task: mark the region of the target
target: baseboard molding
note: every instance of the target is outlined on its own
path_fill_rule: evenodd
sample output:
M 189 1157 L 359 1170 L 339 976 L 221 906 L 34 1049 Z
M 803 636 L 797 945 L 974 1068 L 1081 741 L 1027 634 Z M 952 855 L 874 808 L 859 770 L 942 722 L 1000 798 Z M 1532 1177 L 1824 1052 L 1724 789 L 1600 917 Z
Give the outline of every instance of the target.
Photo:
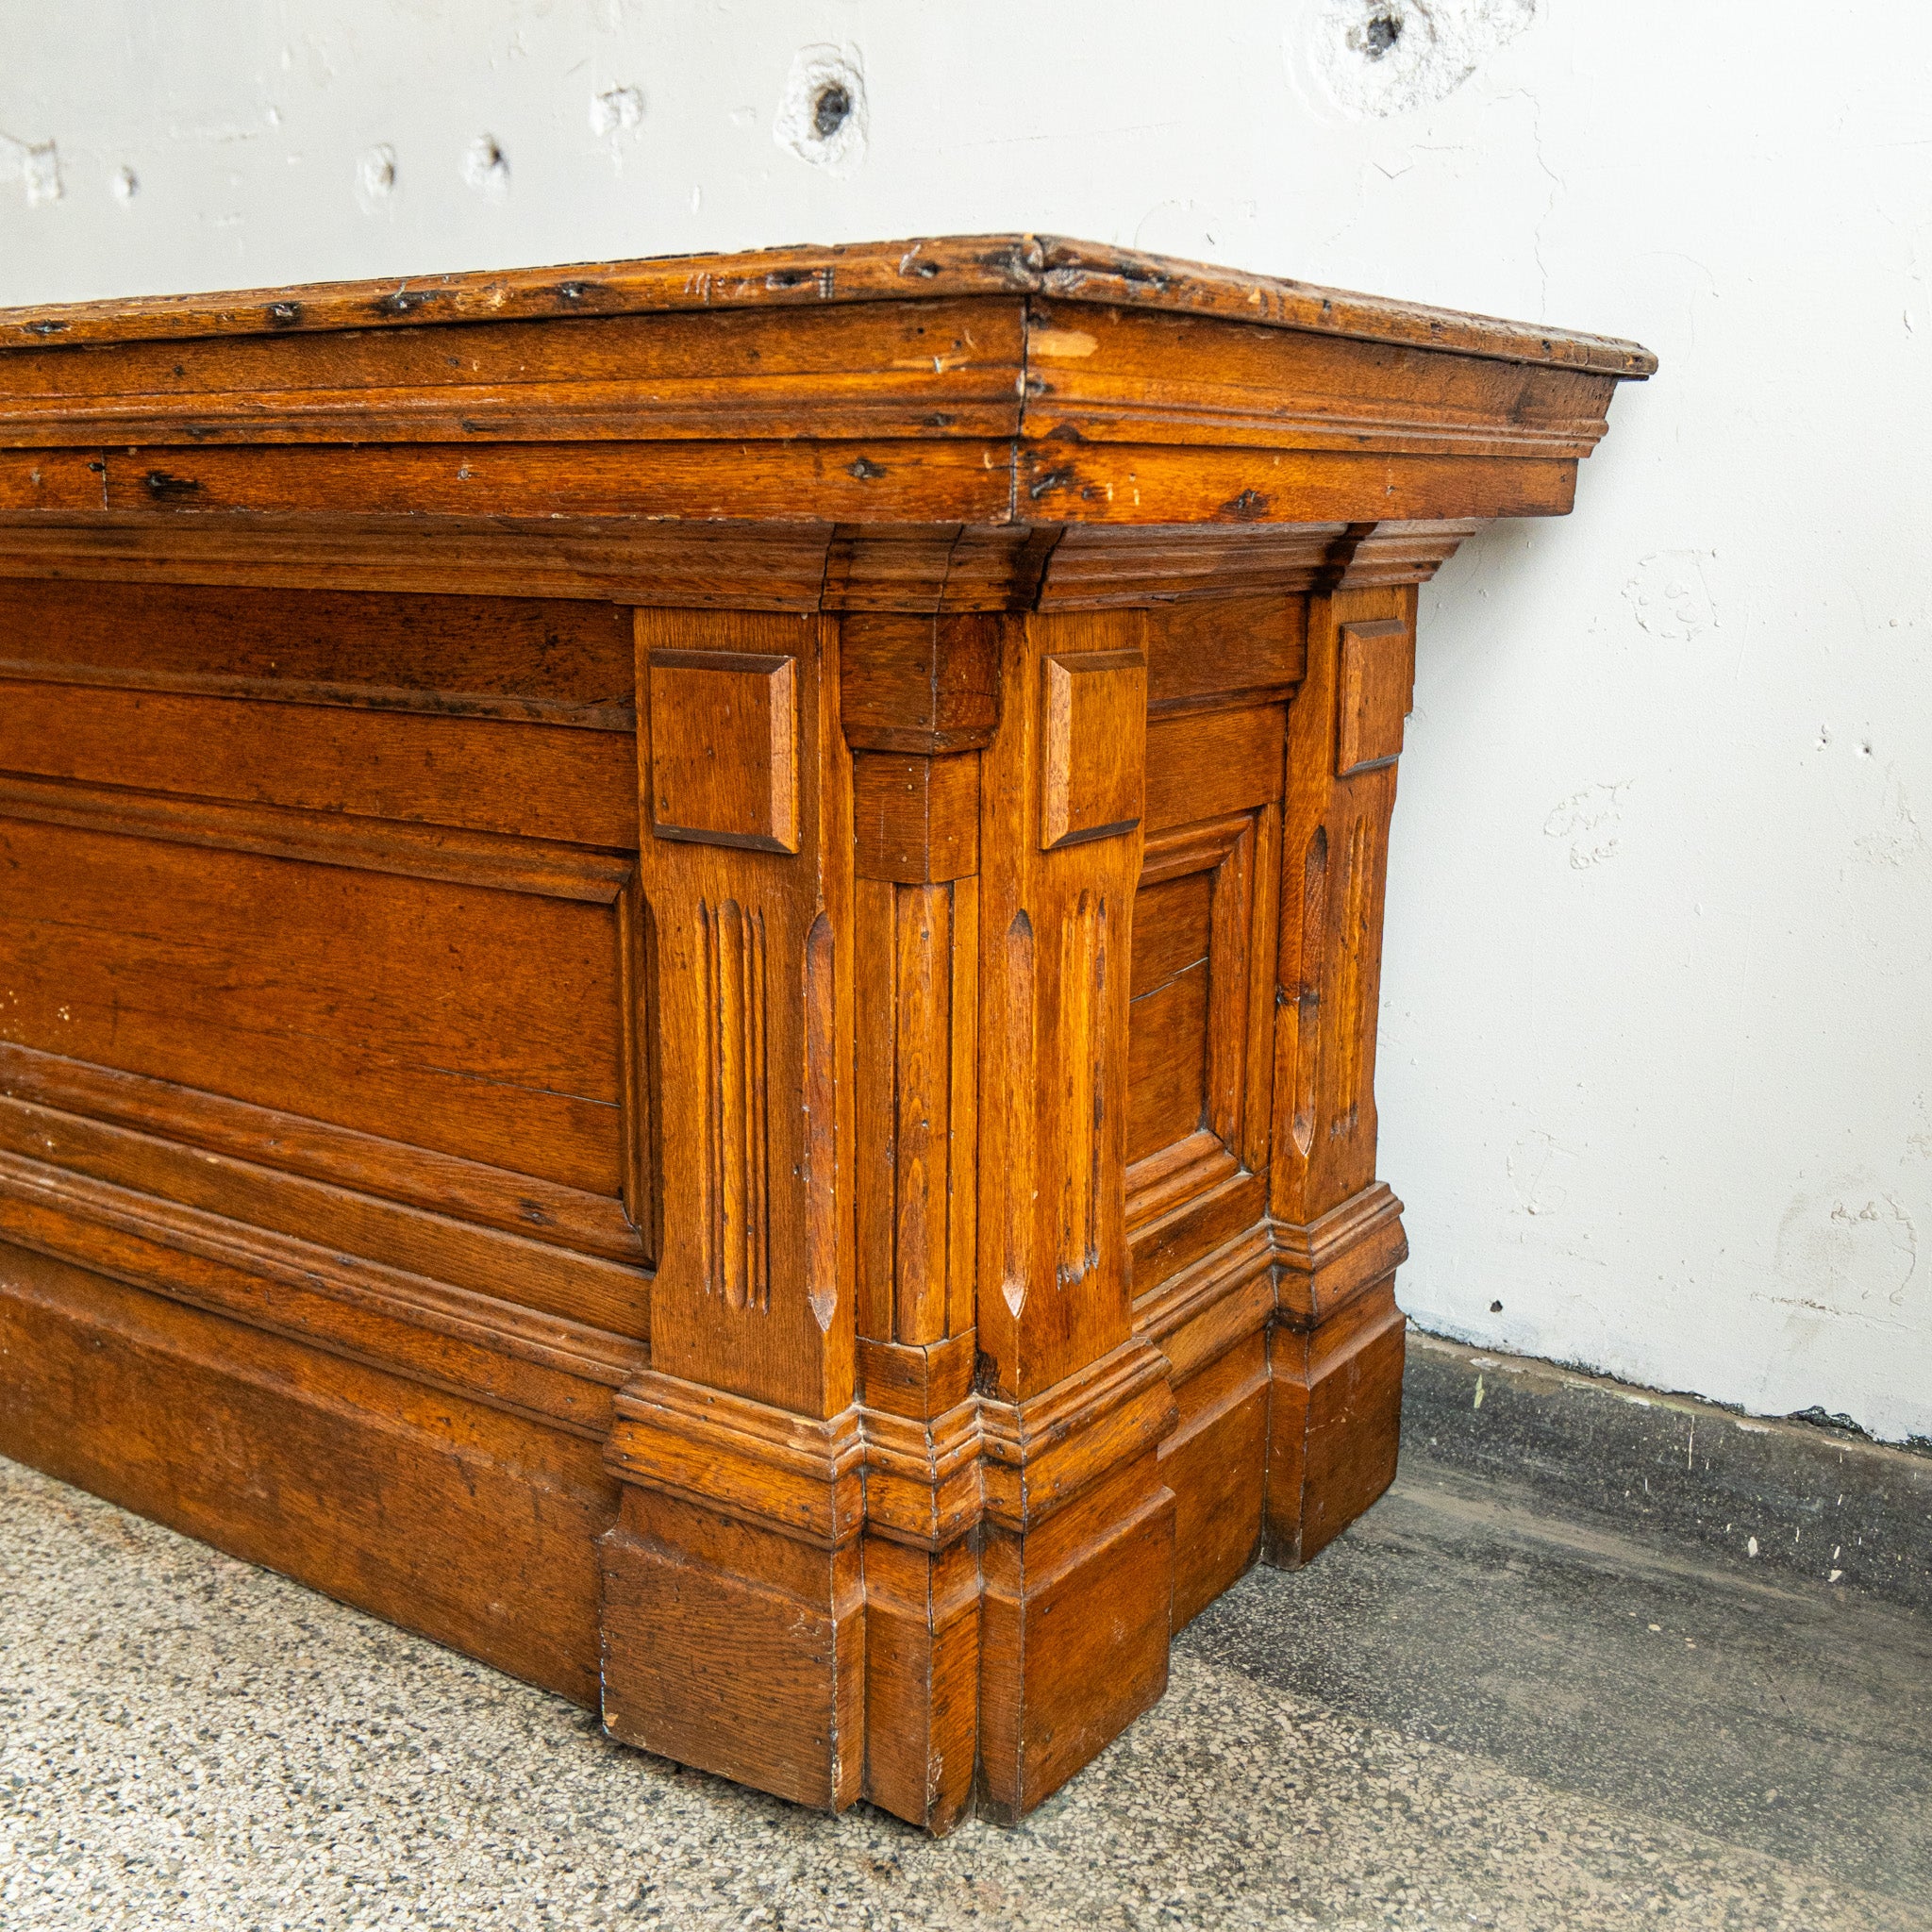
M 1846 1429 L 1746 1417 L 1693 1398 L 1635 1388 L 1537 1360 L 1471 1348 L 1410 1328 L 1405 1386 L 1402 1452 L 1406 1474 L 1423 1478 L 1431 1464 L 1497 1484 L 1628 1535 L 1698 1550 L 1764 1573 L 1803 1578 L 1923 1611 L 1932 1611 L 1932 1457 L 1868 1441 Z

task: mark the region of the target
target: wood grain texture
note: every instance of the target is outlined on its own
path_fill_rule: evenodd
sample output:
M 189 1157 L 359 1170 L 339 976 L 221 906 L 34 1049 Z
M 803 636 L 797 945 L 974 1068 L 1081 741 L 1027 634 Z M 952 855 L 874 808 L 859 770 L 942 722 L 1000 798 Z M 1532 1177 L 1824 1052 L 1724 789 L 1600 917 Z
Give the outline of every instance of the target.
M 367 818 L 438 824 L 620 850 L 635 849 L 637 806 L 629 743 L 623 735 L 474 719 L 329 708 L 293 730 L 285 706 L 255 700 L 104 688 L 77 694 L 68 685 L 0 680 L 0 769 L 16 774 Z
M 540 1177 L 228 1098 L 206 1091 L 10 1043 L 0 1043 L 0 1098 L 129 1129 L 170 1142 L 192 1147 L 608 1258 L 641 1260 L 644 1252 L 641 1234 L 620 1200 L 543 1180 Z
M 930 298 L 937 294 L 1046 294 L 1076 302 L 1227 316 L 1281 328 L 1424 344 L 1435 349 L 1641 377 L 1654 372 L 1655 358 L 1632 342 L 1448 311 L 1049 236 L 1006 234 L 802 248 L 335 284 L 234 293 L 119 300 L 53 308 L 0 310 L 0 335 L 25 345 L 105 343 L 420 325 L 428 323 L 748 308 L 810 310 L 833 303 Z
M 210 585 L 196 591 L 161 584 L 121 584 L 0 577 L 0 675 L 18 679 L 532 721 L 629 733 L 634 728 L 630 627 L 615 605 L 516 596 L 407 596 L 389 593 L 287 592 Z
M 34 1374 L 10 1376 L 0 1412 L 0 1452 L 593 1708 L 598 1701 L 599 1594 L 594 1541 L 615 1515 L 618 1487 L 602 1473 L 594 1443 L 397 1379 L 305 1342 L 159 1298 L 79 1268 L 0 1243 L 0 1359 L 36 1364 Z
M 854 762 L 855 865 L 858 877 L 910 884 L 940 883 L 976 873 L 978 866 L 979 766 L 973 755 L 935 758 L 868 752 L 857 754 Z
M 866 1799 L 930 1831 L 1037 1806 L 1162 1692 L 1171 1635 L 1255 1560 L 1306 1561 L 1389 1482 L 1399 1423 L 1401 1208 L 1375 1174 L 1374 1048 L 1386 862 L 1421 584 L 1488 518 L 1567 511 L 1616 384 L 1655 366 L 1637 346 L 1037 237 L 1002 235 L 0 312 L 0 1447 L 584 1702 L 622 1739 L 828 1810 Z
M 1159 609 L 1259 594 L 1298 597 L 1317 583 L 1338 586 L 1424 581 L 1479 524 L 1475 519 L 1307 525 L 995 525 L 654 521 L 623 516 L 519 518 L 358 514 L 354 512 L 199 514 L 164 519 L 100 510 L 87 517 L 9 511 L 0 503 L 0 576 L 158 586 L 246 586 L 336 591 L 603 601 L 630 605 L 914 616 L 1128 607 Z M 847 720 L 852 743 L 928 753 L 984 743 L 995 718 L 970 712 L 958 724 L 907 715 L 894 739 L 874 741 L 874 721 L 854 706 Z M 919 668 L 922 647 L 908 646 L 903 691 L 991 692 L 965 644 L 973 633 L 941 625 L 939 684 Z M 854 663 L 864 639 L 857 625 L 847 635 Z
M 797 851 L 697 842 L 644 833 L 638 874 L 654 931 L 653 981 L 645 993 L 659 1079 L 653 1108 L 663 1162 L 663 1224 L 653 1314 L 653 1357 L 672 1374 L 822 1418 L 843 1411 L 853 1397 L 853 1280 L 852 1081 L 830 1077 L 835 1120 L 815 1126 L 801 1105 L 816 1039 L 806 996 L 808 953 L 828 972 L 831 1049 L 852 1038 L 852 855 L 850 756 L 837 724 L 838 630 L 822 620 L 722 613 L 639 613 L 640 779 L 649 796 L 661 734 L 679 734 L 680 671 L 668 716 L 656 713 L 658 654 L 787 660 L 796 693 Z
M 339 441 L 404 441 L 487 446 L 515 441 L 838 436 L 1002 435 L 1018 425 L 1022 305 L 930 301 L 827 307 L 803 313 L 751 310 L 571 319 L 540 330 L 503 320 L 472 324 L 457 335 L 432 328 L 295 331 L 272 338 L 131 342 L 74 356 L 60 347 L 9 354 L 0 405 L 0 439 L 18 448 L 87 441 L 124 445 L 166 441 L 197 449 L 227 441 L 323 443 Z
M 654 650 L 648 671 L 654 717 L 650 783 L 652 824 L 656 837 L 796 853 L 798 834 L 796 663 L 791 656 Z
M 1353 749 L 1360 727 L 1340 722 L 1357 695 L 1346 684 L 1344 641 L 1361 625 L 1364 648 L 1382 654 L 1387 672 L 1377 688 L 1384 742 L 1399 742 L 1399 705 L 1406 704 L 1414 617 L 1413 591 L 1393 587 L 1343 591 L 1311 600 L 1308 672 L 1289 711 L 1289 791 L 1284 808 L 1285 874 L 1281 923 L 1275 1092 L 1277 1160 L 1271 1187 L 1271 1212 L 1285 1223 L 1307 1224 L 1371 1184 L 1374 1156 L 1374 1052 L 1379 982 L 1383 886 L 1395 782 L 1393 756 L 1337 774 L 1338 748 Z
M 1001 1392 L 1026 1397 L 1125 1340 L 1127 1322 L 1123 1191 L 1132 903 L 1141 847 L 1138 818 L 1091 839 L 1042 850 L 1052 729 L 1045 668 L 1050 658 L 1106 657 L 1111 688 L 1137 675 L 1124 667 L 1141 649 L 1141 619 L 1131 612 L 1038 617 L 1008 627 L 1001 737 L 982 758 L 981 1035 L 1004 1055 L 1001 1103 L 982 1115 L 981 1283 L 977 1307 L 982 1347 L 996 1364 Z M 1109 786 L 1136 791 L 1140 773 L 1109 763 Z M 1140 735 L 1130 735 L 1125 756 L 1138 759 Z
M 9 966 L 0 1040 L 209 1092 L 604 1195 L 617 1194 L 621 1177 L 617 931 L 610 908 L 0 818 L 0 951 Z

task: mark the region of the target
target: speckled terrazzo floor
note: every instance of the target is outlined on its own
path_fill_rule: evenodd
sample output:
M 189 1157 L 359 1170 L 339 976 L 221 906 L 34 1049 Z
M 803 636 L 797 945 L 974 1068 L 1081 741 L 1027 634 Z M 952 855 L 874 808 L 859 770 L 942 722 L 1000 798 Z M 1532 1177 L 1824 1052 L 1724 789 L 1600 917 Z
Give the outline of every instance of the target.
M 1253 1574 L 1184 1633 L 1166 1702 L 1017 1831 L 973 1824 L 938 1844 L 863 1808 L 836 1821 L 804 1813 L 608 1743 L 581 1711 L 10 1463 L 0 1461 L 0 1923 L 8 1931 L 298 1927 L 1123 1927 L 1376 1926 L 1842 1928 L 1932 1927 L 1932 1632 L 1923 1620 L 1836 1591 L 1770 1585 L 1561 1523 L 1412 1457 L 1395 1492 L 1304 1574 Z

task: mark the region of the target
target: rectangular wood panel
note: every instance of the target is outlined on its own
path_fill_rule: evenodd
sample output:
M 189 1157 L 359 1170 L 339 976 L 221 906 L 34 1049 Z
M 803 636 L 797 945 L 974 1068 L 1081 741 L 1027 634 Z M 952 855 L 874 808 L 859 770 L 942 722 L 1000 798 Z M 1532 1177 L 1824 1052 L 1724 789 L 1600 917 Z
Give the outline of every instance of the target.
M 1235 812 L 1282 798 L 1285 782 L 1286 706 L 1269 702 L 1247 708 L 1155 719 L 1147 732 L 1146 830 L 1151 833 Z
M 1212 936 L 1213 874 L 1204 870 L 1143 887 L 1136 898 L 1129 1026 L 1129 1109 L 1126 1159 L 1133 1164 L 1196 1131 L 1204 1124 L 1209 1056 L 1209 957 Z
M 0 676 L 530 720 L 628 731 L 634 722 L 629 620 L 617 606 L 532 598 L 284 591 L 0 579 Z
M 419 716 L 150 691 L 95 689 L 83 694 L 59 684 L 0 680 L 0 770 L 198 796 L 447 824 L 616 849 L 635 849 L 637 818 L 633 757 L 629 736 L 495 720 Z
M 1299 596 L 1197 597 L 1158 607 L 1147 613 L 1148 697 L 1155 714 L 1227 704 L 1231 695 L 1263 691 L 1282 694 L 1301 677 L 1306 659 L 1307 606 Z
M 120 1068 L 611 1195 L 620 1184 L 618 945 L 613 908 L 0 819 L 0 1039 L 101 1066 Z
M 1129 1060 L 1129 1112 L 1126 1157 L 1130 1165 L 1191 1135 L 1202 1126 L 1207 1099 L 1208 1002 L 1208 967 L 1205 958 L 1135 1002 L 1130 1018 Z

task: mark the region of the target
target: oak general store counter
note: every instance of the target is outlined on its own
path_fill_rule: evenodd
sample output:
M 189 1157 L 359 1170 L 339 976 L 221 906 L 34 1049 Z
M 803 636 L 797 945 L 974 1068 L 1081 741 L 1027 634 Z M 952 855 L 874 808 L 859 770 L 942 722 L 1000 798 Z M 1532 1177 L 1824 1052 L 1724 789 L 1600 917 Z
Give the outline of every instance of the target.
M 1403 1349 L 1399 1203 L 1375 1174 L 1373 1075 L 1386 843 L 1413 667 L 1416 588 L 1484 519 L 1564 513 L 1616 384 L 1655 367 L 1639 347 L 1049 240 L 1008 235 L 0 312 L 0 1450 L 601 1710 L 614 1736 L 811 1805 L 870 1801 L 931 1828 L 1028 1810 L 1162 1693 L 1170 1634 L 1255 1561 L 1305 1561 L 1392 1475 Z

